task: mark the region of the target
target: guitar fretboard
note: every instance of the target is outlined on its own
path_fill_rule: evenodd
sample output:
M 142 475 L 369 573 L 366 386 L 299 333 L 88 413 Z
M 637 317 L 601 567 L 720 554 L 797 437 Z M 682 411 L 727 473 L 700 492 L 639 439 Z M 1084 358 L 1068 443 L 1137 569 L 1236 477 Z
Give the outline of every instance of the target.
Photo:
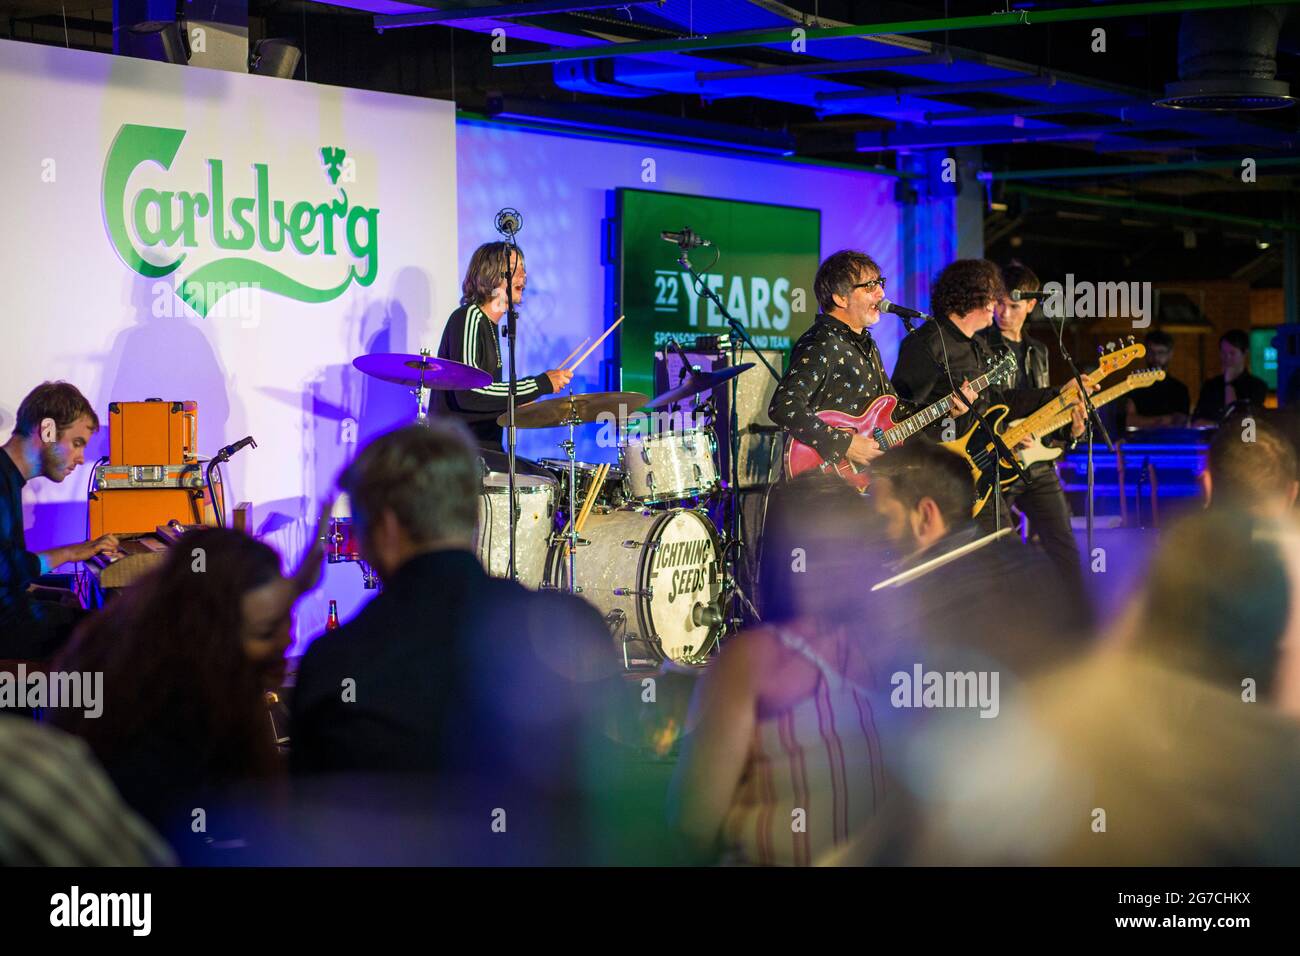
M 1091 397 L 1092 404 L 1095 408 L 1099 408 L 1121 397 L 1131 391 L 1147 387 L 1160 379 L 1155 376 L 1131 380 L 1101 391 Z M 1036 435 L 1045 436 L 1070 423 L 1071 416 L 1068 410 L 1056 414 Z
M 958 397 L 957 393 L 949 393 L 948 395 L 914 415 L 897 424 L 884 433 L 884 443 L 889 447 L 893 447 L 920 432 L 933 423 L 942 419 L 953 407 Z M 992 382 L 998 371 L 995 369 L 980 376 L 969 383 L 978 392 L 982 392 Z

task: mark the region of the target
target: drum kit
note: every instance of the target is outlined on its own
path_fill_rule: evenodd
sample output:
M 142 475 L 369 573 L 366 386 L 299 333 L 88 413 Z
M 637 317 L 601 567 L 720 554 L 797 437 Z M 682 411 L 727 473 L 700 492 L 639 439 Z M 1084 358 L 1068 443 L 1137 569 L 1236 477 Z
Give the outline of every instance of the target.
M 725 564 L 724 538 L 709 509 L 728 490 L 719 473 L 717 443 L 711 425 L 643 434 L 626 427 L 630 410 L 667 408 L 694 398 L 753 367 L 747 363 L 717 372 L 692 371 L 677 387 L 652 399 L 639 392 L 600 392 L 549 397 L 518 406 L 514 417 L 517 429 L 566 428 L 562 456 L 534 462 L 516 457 L 514 509 L 510 507 L 507 456 L 500 451 L 480 450 L 483 473 L 476 550 L 489 575 L 508 577 L 510 526 L 514 522 L 516 578 L 534 590 L 561 590 L 579 595 L 600 610 L 624 656 L 624 663 L 703 665 L 723 635 L 731 579 Z M 417 400 L 416 422 L 426 422 L 430 389 L 471 389 L 492 383 L 486 371 L 421 353 L 362 355 L 352 364 L 367 375 L 411 388 Z M 577 461 L 575 429 L 613 419 L 619 422 L 618 465 Z M 378 586 L 373 574 L 361 560 L 345 499 L 331 520 L 328 561 L 361 563 L 367 587 Z

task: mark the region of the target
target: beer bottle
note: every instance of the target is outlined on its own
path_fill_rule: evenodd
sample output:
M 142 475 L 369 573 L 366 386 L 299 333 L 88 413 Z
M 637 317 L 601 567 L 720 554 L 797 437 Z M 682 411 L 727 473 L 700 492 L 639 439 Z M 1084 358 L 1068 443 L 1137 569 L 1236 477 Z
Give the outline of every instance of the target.
M 329 602 L 328 614 L 326 626 L 326 631 L 331 631 L 336 629 L 340 626 L 337 608 L 337 601 L 332 598 Z

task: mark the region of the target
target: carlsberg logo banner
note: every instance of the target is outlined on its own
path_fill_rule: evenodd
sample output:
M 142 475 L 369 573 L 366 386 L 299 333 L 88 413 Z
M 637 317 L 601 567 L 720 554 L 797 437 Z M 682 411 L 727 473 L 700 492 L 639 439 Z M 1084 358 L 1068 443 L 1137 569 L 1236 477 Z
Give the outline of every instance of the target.
M 273 197 L 270 169 L 266 163 L 253 163 L 249 179 L 227 183 L 222 159 L 207 158 L 208 187 L 206 193 L 143 188 L 128 196 L 127 185 L 135 169 L 151 161 L 169 172 L 187 133 L 183 130 L 124 124 L 111 145 L 105 164 L 102 191 L 103 214 L 111 242 L 124 263 L 142 277 L 161 278 L 175 274 L 177 295 L 200 316 L 207 316 L 221 297 L 239 289 L 261 289 L 307 303 L 324 303 L 339 297 L 354 282 L 364 287 L 372 285 L 378 273 L 378 210 L 351 204 L 346 191 L 338 185 L 346 151 L 337 147 L 321 147 L 322 188 L 319 196 L 294 201 Z M 338 280 L 319 289 L 293 276 L 294 265 L 307 256 L 338 260 Z M 183 275 L 180 271 L 191 250 L 205 246 L 229 252 Z M 160 264 L 144 258 L 146 248 L 167 260 Z M 128 228 L 128 221 L 143 247 L 138 249 Z

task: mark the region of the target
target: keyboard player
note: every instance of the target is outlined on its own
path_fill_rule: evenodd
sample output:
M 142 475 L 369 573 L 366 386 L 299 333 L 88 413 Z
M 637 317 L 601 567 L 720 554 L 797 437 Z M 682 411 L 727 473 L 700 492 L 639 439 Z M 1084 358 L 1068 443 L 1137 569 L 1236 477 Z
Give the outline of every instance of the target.
M 21 491 L 30 480 L 40 477 L 62 483 L 84 460 L 87 443 L 98 429 L 99 420 L 92 406 L 75 386 L 64 382 L 45 382 L 25 397 L 19 405 L 13 434 L 0 449 L 0 659 L 46 660 L 66 641 L 82 614 L 71 592 L 34 586 L 38 577 L 63 564 L 118 552 L 118 539 L 113 535 L 36 553 L 26 550 Z

